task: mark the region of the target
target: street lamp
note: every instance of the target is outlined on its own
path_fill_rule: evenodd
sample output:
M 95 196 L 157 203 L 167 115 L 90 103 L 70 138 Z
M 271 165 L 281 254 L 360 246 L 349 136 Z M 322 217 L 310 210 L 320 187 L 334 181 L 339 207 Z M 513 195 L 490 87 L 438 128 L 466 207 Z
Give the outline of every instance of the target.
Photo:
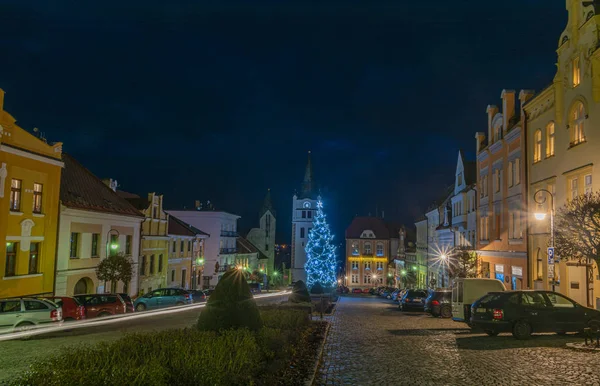
M 110 253 L 109 250 L 115 251 L 119 248 L 118 239 L 120 235 L 119 231 L 115 229 L 111 229 L 107 232 L 106 251 L 106 257 L 108 257 Z M 112 242 L 111 237 L 114 234 L 117 238 L 117 242 Z
M 446 266 L 448 259 L 448 255 L 445 253 L 443 253 L 440 257 L 442 261 L 442 288 L 445 288 L 445 282 L 446 270 Z
M 375 274 L 372 275 L 373 281 L 373 285 L 377 284 L 376 283 L 377 275 Z
M 546 202 L 547 198 L 543 194 L 547 194 L 550 198 L 550 246 L 554 251 L 555 243 L 554 214 L 554 194 L 546 189 L 539 189 L 534 195 L 534 201 L 538 204 L 536 212 L 534 214 L 535 219 L 542 222 L 546 217 L 546 213 L 543 208 L 543 204 Z M 556 274 L 554 271 L 554 257 L 548 259 L 549 271 L 552 265 L 552 291 L 555 291 L 555 287 L 556 279 L 555 281 Z

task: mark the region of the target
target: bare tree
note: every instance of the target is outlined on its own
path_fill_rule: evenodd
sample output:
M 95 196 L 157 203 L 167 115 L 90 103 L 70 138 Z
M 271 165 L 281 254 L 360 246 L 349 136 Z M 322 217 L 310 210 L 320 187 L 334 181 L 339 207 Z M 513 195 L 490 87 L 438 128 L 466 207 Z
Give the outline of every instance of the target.
M 477 269 L 478 257 L 476 253 L 471 249 L 460 247 L 455 248 L 454 252 L 449 260 L 449 275 L 451 279 L 458 278 L 473 278 L 477 277 Z
M 99 280 L 101 280 L 105 282 L 110 281 L 111 285 L 111 293 L 115 293 L 117 289 L 117 283 L 120 281 L 127 283 L 131 280 L 133 272 L 133 261 L 122 253 L 117 253 L 119 254 L 109 256 L 101 261 L 96 268 L 96 274 Z
M 571 200 L 568 200 L 566 204 L 558 210 L 555 221 L 555 253 L 559 258 L 567 260 L 575 260 L 581 262 L 585 262 L 589 259 L 593 259 L 597 264 L 600 262 L 600 191 L 579 196 Z

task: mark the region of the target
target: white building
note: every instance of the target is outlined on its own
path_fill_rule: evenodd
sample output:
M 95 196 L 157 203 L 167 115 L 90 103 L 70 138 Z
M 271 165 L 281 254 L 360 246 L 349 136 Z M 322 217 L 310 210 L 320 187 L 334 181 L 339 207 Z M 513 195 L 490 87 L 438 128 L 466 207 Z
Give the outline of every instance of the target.
M 452 211 L 451 209 L 452 217 L 451 223 L 454 234 L 454 246 L 459 247 L 472 249 L 476 249 L 476 231 L 477 227 L 476 202 L 476 163 L 465 161 L 462 152 L 459 151 L 455 177 L 454 191 L 454 195 L 451 199 Z
M 78 294 L 101 293 L 108 291 L 111 283 L 100 282 L 96 276 L 96 267 L 108 254 L 123 252 L 133 260 L 134 272 L 130 283 L 117 283 L 117 291 L 134 295 L 138 293 L 137 282 L 141 224 L 145 216 L 69 155 L 63 153 L 64 168 L 61 177 L 59 233 L 58 240 L 56 284 L 55 293 L 59 296 L 70 296 Z
M 316 213 L 317 207 L 317 201 L 321 198 L 314 192 L 310 150 L 308 156 L 308 161 L 305 172 L 301 193 L 293 195 L 292 210 L 292 231 L 291 270 L 292 282 L 300 280 L 306 282 L 307 275 L 305 270 L 306 256 L 305 247 L 308 240 L 308 232 L 313 226 L 313 218 Z
M 442 256 L 449 253 L 454 247 L 454 233 L 451 227 L 451 218 L 450 207 L 451 201 L 454 191 L 454 186 L 450 186 L 442 198 L 434 203 L 425 215 L 427 219 L 427 262 L 429 279 L 428 284 L 433 287 L 445 287 L 449 285 L 448 270 L 447 264 L 442 258 Z
M 208 287 L 216 285 L 219 279 L 224 273 L 229 266 L 235 264 L 236 259 L 237 221 L 241 217 L 237 215 L 222 211 L 202 210 L 174 210 L 167 213 L 211 235 L 205 241 L 204 249 L 205 259 L 205 264 L 203 280 L 203 286 Z

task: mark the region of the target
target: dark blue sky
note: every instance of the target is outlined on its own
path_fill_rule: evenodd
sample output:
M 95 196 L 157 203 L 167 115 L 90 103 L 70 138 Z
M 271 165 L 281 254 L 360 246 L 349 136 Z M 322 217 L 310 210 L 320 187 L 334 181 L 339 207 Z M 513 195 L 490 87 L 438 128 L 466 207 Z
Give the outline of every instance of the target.
M 81 2 L 26 2 L 17 0 L 0 3 L 0 87 L 6 91 L 5 107 L 26 130 L 38 126 L 50 141 L 64 141 L 64 148 L 99 176 L 117 178 L 123 190 L 141 193 L 154 190 L 164 194 L 167 208 L 190 206 L 195 199 L 212 200 L 218 207 L 242 215 L 241 228 L 253 226 L 266 189 L 270 187 L 278 214 L 278 240 L 290 239 L 291 197 L 302 181 L 307 149 L 313 152 L 314 174 L 319 183 L 338 239 L 355 214 L 363 215 L 384 209 L 386 218 L 411 223 L 452 179 L 459 147 L 474 157 L 474 132 L 486 130 L 486 105 L 499 103 L 502 88 L 539 90 L 552 81 L 558 36 L 568 21 L 563 0 L 441 1 L 280 1 L 98 2 L 96 6 Z

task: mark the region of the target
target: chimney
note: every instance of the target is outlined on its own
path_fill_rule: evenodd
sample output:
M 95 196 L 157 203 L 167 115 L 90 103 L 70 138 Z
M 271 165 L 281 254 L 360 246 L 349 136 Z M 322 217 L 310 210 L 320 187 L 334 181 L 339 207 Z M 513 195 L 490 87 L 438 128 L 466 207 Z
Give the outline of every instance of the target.
M 479 154 L 479 153 L 484 147 L 485 138 L 485 133 L 481 132 L 477 132 L 475 135 L 476 143 L 476 149 L 477 149 L 476 153 Z
M 510 122 L 515 115 L 515 98 L 516 92 L 513 90 L 508 90 L 504 89 L 501 94 L 504 123 L 503 128 L 503 132 L 506 133 L 509 127 Z
M 117 181 L 112 179 L 113 178 L 106 178 L 108 179 L 103 179 L 102 182 L 106 185 L 112 190 L 116 192 L 118 185 Z
M 498 108 L 494 105 L 488 105 L 486 111 L 488 115 L 488 137 L 490 140 L 490 145 L 491 143 L 491 139 L 493 138 L 492 125 L 492 120 L 498 111 Z
M 519 94 L 520 107 L 521 111 L 523 110 L 523 106 L 534 96 L 535 92 L 532 90 L 528 90 L 522 89 Z

